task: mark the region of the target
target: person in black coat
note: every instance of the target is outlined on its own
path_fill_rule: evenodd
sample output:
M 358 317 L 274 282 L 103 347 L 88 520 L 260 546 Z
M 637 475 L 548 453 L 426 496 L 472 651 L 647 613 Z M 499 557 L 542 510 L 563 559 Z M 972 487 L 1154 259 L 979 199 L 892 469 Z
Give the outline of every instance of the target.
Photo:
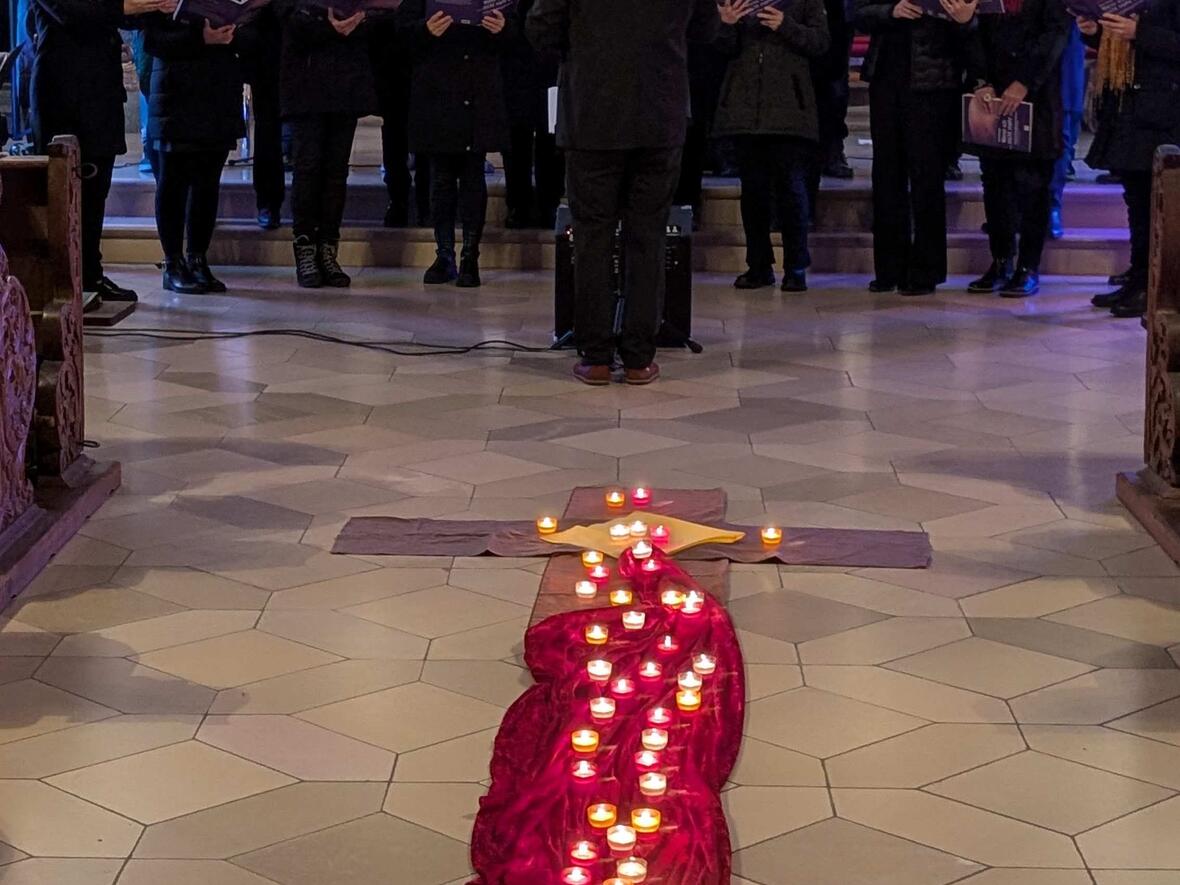
M 996 293 L 1009 298 L 1027 297 L 1039 291 L 1039 270 L 1050 219 L 1052 177 L 1055 165 L 1063 150 L 1063 116 L 1060 64 L 1072 24 L 1061 0 L 1005 0 L 1005 14 L 981 16 L 969 43 L 968 81 L 974 93 L 1002 116 L 1014 115 L 1022 102 L 1032 102 L 1032 148 L 1029 153 L 970 145 L 966 147 L 980 157 L 987 225 L 992 262 L 987 272 L 967 286 L 972 293 Z
M 947 237 L 945 183 L 946 162 L 953 150 L 953 135 L 960 112 L 965 42 L 973 25 L 976 3 L 959 0 L 942 0 L 948 19 L 926 15 L 917 4 L 906 0 L 855 0 L 856 28 L 872 37 L 861 75 L 870 85 L 870 123 L 873 146 L 872 182 L 874 261 L 876 275 L 869 288 L 876 293 L 900 290 L 903 295 L 930 295 L 947 277 Z
M 807 183 L 818 144 L 819 126 L 810 63 L 828 50 L 829 34 L 823 0 L 795 0 L 783 10 L 770 6 L 750 16 L 746 0 L 735 0 L 719 7 L 723 28 L 718 42 L 732 57 L 722 87 L 714 128 L 716 136 L 736 139 L 741 179 L 741 213 L 745 232 L 747 269 L 733 283 L 739 290 L 774 286 L 773 255 L 770 236 L 772 196 L 778 194 L 783 246 L 783 291 L 806 292 L 806 269 L 811 265 L 807 239 L 811 216 Z
M 123 106 L 126 99 L 122 63 L 122 40 L 118 28 L 135 25 L 134 18 L 151 12 L 174 12 L 176 0 L 33 0 L 32 11 L 35 33 L 31 94 L 34 140 L 37 150 L 43 153 L 54 136 L 71 135 L 78 137 L 82 164 L 81 213 L 82 290 L 111 301 L 136 301 L 136 293 L 115 284 L 103 273 L 101 244 L 105 207 L 116 157 L 126 152 Z
M 554 54 L 543 56 L 534 51 L 524 35 L 523 25 L 534 0 L 520 0 L 511 14 L 514 21 L 514 34 L 501 60 L 510 132 L 510 149 L 503 156 L 507 207 L 505 227 L 553 229 L 556 210 L 564 191 L 564 162 L 548 126 L 548 89 L 556 85 L 558 61 Z
M 181 293 L 225 292 L 227 287 L 211 273 L 206 257 L 217 218 L 221 174 L 229 151 L 245 131 L 242 115 L 242 73 L 236 49 L 235 25 L 212 27 L 208 21 L 200 22 L 157 16 L 145 30 L 145 49 L 153 59 L 149 103 L 148 137 L 159 156 L 160 168 L 156 199 L 157 228 L 164 255 L 163 288 Z M 187 259 L 184 248 L 187 228 Z
M 1092 45 L 1101 44 L 1097 74 L 1105 86 L 1097 133 L 1086 161 L 1091 167 L 1110 170 L 1122 179 L 1131 238 L 1131 266 L 1123 276 L 1126 282 L 1114 291 L 1095 296 L 1093 302 L 1096 307 L 1110 308 L 1113 315 L 1120 318 L 1140 317 L 1146 311 L 1149 251 L 1151 239 L 1151 197 L 1153 156 L 1160 145 L 1180 143 L 1180 0 L 1150 0 L 1137 19 L 1108 14 L 1100 22 L 1078 21 L 1085 40 Z
M 293 190 L 292 199 L 294 251 L 298 284 L 306 288 L 350 286 L 351 280 L 338 263 L 338 246 L 346 199 L 350 159 L 358 118 L 376 113 L 377 103 L 368 40 L 369 31 L 364 10 L 345 18 L 311 0 L 279 0 L 277 11 L 284 26 L 280 76 L 280 106 L 292 129 Z
M 623 364 L 625 381 L 634 384 L 651 383 L 660 372 L 653 360 L 665 282 L 665 239 L 668 213 L 677 183 L 690 106 L 687 48 L 690 40 L 712 42 L 721 20 L 714 0 L 536 0 L 526 22 L 527 35 L 537 50 L 562 53 L 559 78 L 558 145 L 566 149 L 568 190 L 575 238 L 575 334 L 582 359 L 574 369 L 576 377 L 591 385 L 609 384 L 616 350 Z M 615 233 L 622 220 L 624 308 L 621 331 L 616 341 L 613 272 Z
M 429 154 L 432 177 L 431 201 L 437 255 L 424 277 L 425 284 L 440 284 L 452 281 L 463 287 L 480 286 L 478 256 L 486 215 L 488 194 L 485 173 L 486 154 L 507 149 L 509 136 L 500 65 L 500 52 L 516 31 L 514 25 L 499 9 L 483 17 L 480 25 L 457 24 L 450 16 L 438 11 L 427 21 L 424 0 L 406 0 L 400 10 L 413 32 L 416 45 L 410 109 L 410 140 L 413 151 Z M 455 217 L 462 220 L 463 242 L 460 266 L 455 265 Z
M 256 199 L 257 221 L 262 229 L 275 230 L 281 225 L 282 207 L 286 197 L 282 119 L 280 111 L 280 65 L 282 41 L 282 27 L 273 5 L 268 3 L 249 24 L 250 39 L 241 51 L 242 70 L 245 81 L 250 85 L 254 125 L 252 149 L 252 180 Z

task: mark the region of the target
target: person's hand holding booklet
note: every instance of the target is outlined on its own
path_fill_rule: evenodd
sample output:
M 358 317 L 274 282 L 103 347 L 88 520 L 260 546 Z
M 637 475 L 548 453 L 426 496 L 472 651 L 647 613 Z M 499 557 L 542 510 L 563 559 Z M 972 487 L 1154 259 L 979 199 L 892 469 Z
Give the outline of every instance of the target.
M 183 19 L 198 22 L 216 31 L 221 31 L 227 28 L 240 26 L 248 22 L 270 3 L 270 0 L 179 0 L 173 15 L 174 19 Z

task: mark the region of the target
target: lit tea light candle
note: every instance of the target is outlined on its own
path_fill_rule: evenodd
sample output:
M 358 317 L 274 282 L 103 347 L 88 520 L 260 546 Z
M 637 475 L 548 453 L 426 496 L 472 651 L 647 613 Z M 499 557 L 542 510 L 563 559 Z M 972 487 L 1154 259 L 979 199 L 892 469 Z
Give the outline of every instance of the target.
M 647 874 L 647 862 L 637 857 L 629 857 L 618 861 L 616 871 L 619 877 L 631 885 L 640 885 L 645 881 Z
M 644 749 L 656 752 L 664 750 L 667 746 L 668 742 L 668 732 L 660 728 L 651 728 L 644 730 L 641 734 L 641 742 Z
M 651 539 L 654 544 L 661 546 L 665 545 L 670 540 L 670 530 L 665 526 L 661 524 L 652 528 L 649 534 Z
M 611 687 L 611 692 L 617 697 L 629 697 L 635 693 L 636 689 L 634 680 L 626 677 L 620 677 L 614 681 Z
M 571 773 L 575 778 L 585 781 L 595 777 L 597 773 L 596 765 L 591 761 L 583 759 L 575 762 L 571 769 Z
M 614 716 L 616 709 L 616 703 L 613 699 L 605 697 L 599 697 L 590 700 L 589 705 L 590 712 L 593 719 L 601 721 L 609 720 Z
M 624 606 L 632 604 L 633 600 L 633 592 L 628 588 L 618 588 L 610 592 L 610 601 L 613 606 Z M 637 629 L 635 628 L 627 628 L 630 629 Z
M 609 527 L 609 533 L 612 541 L 619 542 L 625 542 L 629 540 L 630 536 L 630 527 L 623 523 L 617 523 Z
M 558 527 L 558 522 L 556 518 L 549 516 L 543 516 L 537 520 L 536 524 L 538 532 L 543 535 L 552 534 L 556 532 Z
M 665 634 L 660 640 L 658 644 L 658 651 L 665 653 L 672 653 L 678 649 L 678 644 L 675 639 L 671 634 Z
M 587 810 L 587 819 L 591 826 L 597 829 L 606 829 L 614 825 L 617 820 L 617 809 L 613 804 L 605 803 L 597 803 L 589 806 Z
M 642 679 L 649 680 L 659 679 L 662 674 L 662 668 L 660 664 L 654 661 L 646 661 L 640 666 L 639 674 Z
M 673 588 L 662 591 L 661 596 L 661 603 L 667 608 L 677 609 L 683 605 L 685 601 L 685 595 L 680 589 Z
M 684 712 L 694 712 L 700 709 L 701 703 L 701 695 L 700 691 L 691 689 L 682 689 L 676 693 L 676 700 L 678 708 Z
M 611 489 L 606 493 L 605 500 L 608 507 L 615 508 L 621 508 L 626 503 L 626 495 L 622 490 L 616 489 Z
M 653 797 L 663 796 L 666 792 L 667 786 L 667 776 L 660 772 L 648 772 L 643 774 L 639 778 L 639 787 L 640 791 L 644 796 Z
M 581 753 L 590 753 L 596 751 L 599 745 L 599 736 L 598 732 L 592 729 L 578 729 L 573 732 L 571 736 L 571 743 L 574 750 Z
M 609 632 L 607 627 L 601 624 L 595 623 L 586 626 L 584 631 L 586 642 L 592 645 L 603 645 L 609 640 Z
M 635 559 L 640 561 L 649 560 L 652 554 L 652 547 L 649 542 L 641 540 L 632 547 L 632 553 Z
M 648 527 L 645 522 L 637 520 L 631 523 L 629 529 L 629 533 L 632 538 L 645 538 L 648 534 Z
M 639 507 L 647 507 L 651 502 L 652 494 L 651 490 L 645 487 L 637 487 L 632 492 L 632 500 L 635 505 Z
M 572 844 L 570 851 L 570 856 L 572 860 L 585 863 L 594 861 L 598 859 L 598 850 L 595 844 L 588 840 L 580 840 Z
M 608 582 L 611 574 L 610 569 L 604 565 L 597 565 L 590 569 L 589 574 L 590 580 L 600 585 Z
M 678 674 L 678 684 L 681 689 L 700 690 L 703 684 L 702 678 L 693 671 L 685 671 Z
M 650 834 L 658 831 L 661 823 L 661 814 L 658 809 L 650 808 L 637 808 L 631 812 L 631 824 L 638 833 L 645 834 Z
M 681 612 L 686 615 L 694 615 L 699 613 L 703 609 L 704 601 L 704 596 L 692 590 L 687 596 L 681 609 Z
M 591 875 L 587 870 L 582 867 L 575 866 L 567 868 L 562 871 L 562 878 L 561 880 L 564 885 L 590 885 L 592 880 Z
M 613 669 L 613 664 L 609 661 L 601 659 L 594 659 L 587 662 L 587 672 L 591 680 L 598 682 L 605 682 L 609 680 Z
M 695 656 L 693 660 L 693 670 L 698 674 L 702 676 L 708 676 L 713 674 L 716 669 L 716 660 L 715 656 L 706 653 L 702 653 Z
M 627 881 L 623 879 L 615 877 L 611 877 L 603 881 L 603 885 L 630 885 Z
M 575 593 L 579 599 L 593 599 L 597 594 L 598 587 L 594 582 L 587 580 L 575 583 Z
M 601 551 L 593 550 L 586 550 L 581 555 L 582 563 L 588 569 L 604 563 L 604 555 Z
M 650 725 L 662 727 L 668 725 L 672 719 L 672 712 L 667 708 L 662 706 L 653 708 L 647 712 L 647 720 Z
M 782 530 L 774 526 L 766 526 L 761 531 L 761 537 L 764 544 L 771 545 L 776 545 L 782 542 L 783 535 Z
M 658 767 L 660 763 L 660 758 L 658 753 L 650 750 L 641 750 L 635 754 L 634 760 L 637 768 L 644 770 L 649 770 Z
M 661 567 L 660 563 L 653 559 L 648 559 L 644 560 L 641 566 L 641 571 L 648 575 L 652 575 L 657 574 L 661 571 Z
M 607 841 L 610 848 L 615 851 L 627 852 L 633 849 L 637 840 L 637 834 L 632 826 L 619 824 L 607 830 Z
M 640 630 L 645 626 L 646 618 L 645 612 L 634 610 L 623 612 L 622 621 L 623 625 L 626 630 Z M 614 594 L 612 592 L 612 603 Z

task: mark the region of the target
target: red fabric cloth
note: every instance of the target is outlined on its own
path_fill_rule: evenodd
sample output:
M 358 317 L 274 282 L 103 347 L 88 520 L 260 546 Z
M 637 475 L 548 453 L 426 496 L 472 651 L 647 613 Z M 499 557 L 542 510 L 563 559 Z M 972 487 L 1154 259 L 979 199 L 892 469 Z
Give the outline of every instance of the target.
M 659 592 L 671 586 L 700 590 L 687 574 L 656 551 L 663 571 L 654 578 L 641 574 L 628 552 L 619 566 L 632 581 L 636 608 L 647 612 L 643 630 L 626 632 L 621 623 L 622 607 L 560 613 L 532 627 L 525 636 L 525 659 L 537 683 L 510 707 L 496 739 L 491 768 L 492 786 L 482 801 L 472 838 L 472 864 L 478 874 L 471 885 L 554 885 L 561 882 L 561 870 L 574 865 L 568 853 L 573 842 L 586 838 L 597 845 L 601 859 L 585 866 L 594 885 L 614 876 L 618 855 L 609 852 L 604 831 L 590 828 L 586 815 L 588 805 L 606 801 L 618 807 L 619 823 L 629 823 L 632 808 L 653 806 L 662 812 L 662 825 L 658 835 L 642 836 L 632 854 L 647 859 L 650 885 L 729 885 L 732 849 L 719 794 L 737 759 L 742 735 L 745 695 L 743 662 L 735 631 L 724 608 L 707 593 L 702 611 L 692 616 L 662 606 Z M 668 793 L 659 799 L 641 796 L 636 761 L 649 708 L 664 706 L 672 711 L 668 748 L 660 754 L 659 770 L 668 776 Z M 609 686 L 589 681 L 584 664 L 593 657 L 612 661 L 613 675 L 634 678 L 637 692 L 630 698 L 618 699 L 614 719 L 597 723 L 589 716 L 589 699 L 609 693 Z M 716 673 L 705 677 L 701 710 L 693 714 L 676 710 L 677 674 L 691 669 L 694 656 L 702 651 L 716 655 Z M 600 733 L 600 749 L 593 755 L 576 754 L 571 747 L 571 733 L 578 728 L 593 728 Z M 587 783 L 571 776 L 573 764 L 582 757 L 594 761 L 599 775 Z M 585 642 L 585 626 L 596 622 L 608 626 L 608 644 L 594 647 Z M 640 664 L 650 659 L 662 664 L 662 679 L 648 682 L 637 677 Z M 671 634 L 679 645 L 675 652 L 661 652 L 657 646 L 664 634 Z

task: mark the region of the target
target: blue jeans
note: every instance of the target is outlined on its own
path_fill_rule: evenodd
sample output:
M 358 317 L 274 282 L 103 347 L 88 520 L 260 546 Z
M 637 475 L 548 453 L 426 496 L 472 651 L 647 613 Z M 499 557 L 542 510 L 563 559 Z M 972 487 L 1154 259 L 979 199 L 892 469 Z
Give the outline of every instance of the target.
M 1050 188 L 1051 192 L 1051 208 L 1060 212 L 1062 206 L 1063 193 L 1067 182 L 1067 176 L 1076 156 L 1076 146 L 1080 135 L 1083 112 L 1066 110 L 1063 117 L 1063 136 L 1064 146 L 1062 154 L 1056 162 Z

